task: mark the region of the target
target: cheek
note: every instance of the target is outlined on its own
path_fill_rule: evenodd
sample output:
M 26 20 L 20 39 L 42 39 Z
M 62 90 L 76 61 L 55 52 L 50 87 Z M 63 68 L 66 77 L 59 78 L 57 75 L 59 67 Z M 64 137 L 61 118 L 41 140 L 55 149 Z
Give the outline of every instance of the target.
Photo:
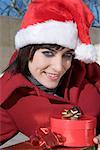
M 64 68 L 65 72 L 71 67 L 71 61 L 66 61 L 68 62 L 64 64 Z
M 34 66 L 32 62 L 29 62 L 28 65 L 29 70 L 32 75 L 34 71 Z
M 40 61 L 40 60 L 36 61 L 31 61 L 33 62 L 30 61 L 28 65 L 28 66 L 30 73 L 34 75 L 39 72 L 45 68 L 45 63 Z

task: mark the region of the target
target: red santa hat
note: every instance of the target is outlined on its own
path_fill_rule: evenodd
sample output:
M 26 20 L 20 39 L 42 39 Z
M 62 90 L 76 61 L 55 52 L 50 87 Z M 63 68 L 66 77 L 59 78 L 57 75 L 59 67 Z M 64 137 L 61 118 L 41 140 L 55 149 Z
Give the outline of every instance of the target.
M 82 0 L 33 0 L 29 5 L 26 13 L 22 21 L 21 27 L 19 31 L 17 33 L 15 37 L 15 45 L 17 49 L 18 49 L 27 45 L 32 44 L 57 44 L 71 49 L 75 49 L 75 58 L 83 61 L 86 63 L 96 62 L 96 51 L 94 47 L 91 43 L 91 42 L 89 34 L 89 29 L 91 25 L 93 18 L 94 18 L 92 14 Z

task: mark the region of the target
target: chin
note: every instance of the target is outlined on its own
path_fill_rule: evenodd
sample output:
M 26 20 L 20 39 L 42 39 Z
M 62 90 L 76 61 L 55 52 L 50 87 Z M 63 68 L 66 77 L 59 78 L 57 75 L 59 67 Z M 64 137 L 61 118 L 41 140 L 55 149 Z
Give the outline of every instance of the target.
M 53 89 L 57 87 L 58 85 L 59 84 L 55 85 L 51 85 L 47 86 L 49 85 L 44 85 L 45 87 L 49 89 Z

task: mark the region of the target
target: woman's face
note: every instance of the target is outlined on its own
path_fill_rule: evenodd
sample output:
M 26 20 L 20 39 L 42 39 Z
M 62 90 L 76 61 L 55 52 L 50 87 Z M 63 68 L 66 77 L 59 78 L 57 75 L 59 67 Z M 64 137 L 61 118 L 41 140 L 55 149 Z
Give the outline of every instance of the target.
M 62 48 L 57 49 L 53 48 L 40 48 L 42 49 L 38 49 L 35 53 L 32 60 L 31 59 L 28 63 L 29 70 L 31 74 L 36 80 L 47 88 L 51 89 L 56 88 L 61 78 L 70 67 L 71 66 L 72 56 L 74 52 L 75 51 L 66 48 L 60 49 Z

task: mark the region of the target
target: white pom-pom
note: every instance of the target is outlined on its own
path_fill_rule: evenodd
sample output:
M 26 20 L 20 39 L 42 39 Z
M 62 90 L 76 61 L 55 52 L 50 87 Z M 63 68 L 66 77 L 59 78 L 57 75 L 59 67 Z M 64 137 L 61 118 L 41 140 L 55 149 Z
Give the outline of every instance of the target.
M 95 44 L 97 45 L 94 45 L 96 49 L 97 56 L 96 63 L 98 63 L 100 66 L 100 44 Z
M 94 46 L 90 44 L 86 45 L 87 44 L 82 44 L 76 48 L 75 51 L 75 58 L 81 60 L 86 63 L 89 63 L 96 62 L 96 50 Z

